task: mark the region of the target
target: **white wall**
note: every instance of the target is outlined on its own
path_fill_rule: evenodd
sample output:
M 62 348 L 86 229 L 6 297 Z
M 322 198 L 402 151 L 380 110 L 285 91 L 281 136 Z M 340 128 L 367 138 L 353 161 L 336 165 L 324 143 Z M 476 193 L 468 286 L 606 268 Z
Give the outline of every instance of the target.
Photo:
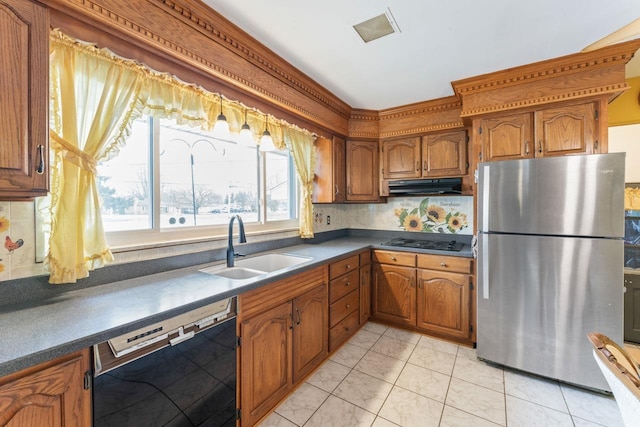
M 625 177 L 625 182 L 640 183 L 640 124 L 634 124 L 632 125 L 609 127 L 609 152 L 626 152 Z

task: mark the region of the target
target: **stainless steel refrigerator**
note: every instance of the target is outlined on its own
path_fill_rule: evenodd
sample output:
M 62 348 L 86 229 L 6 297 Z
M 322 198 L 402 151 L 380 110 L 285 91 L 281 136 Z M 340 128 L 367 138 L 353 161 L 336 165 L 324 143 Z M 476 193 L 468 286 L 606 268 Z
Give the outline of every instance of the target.
M 478 172 L 478 258 L 477 353 L 479 358 L 506 366 L 590 388 L 605 390 L 609 388 L 593 357 L 587 333 L 591 331 L 601 332 L 621 344 L 623 334 L 624 153 L 614 153 L 479 163 Z

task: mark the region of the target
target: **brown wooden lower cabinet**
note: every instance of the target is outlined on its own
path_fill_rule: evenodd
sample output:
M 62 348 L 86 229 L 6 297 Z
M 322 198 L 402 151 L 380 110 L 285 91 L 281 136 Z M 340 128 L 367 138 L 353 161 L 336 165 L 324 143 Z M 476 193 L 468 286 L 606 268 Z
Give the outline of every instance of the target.
M 292 388 L 321 363 L 328 355 L 328 318 L 327 268 L 323 267 L 253 290 L 239 296 L 239 334 L 240 338 L 239 357 L 239 407 L 241 411 L 240 424 L 244 426 L 252 426 L 274 408 L 277 403 L 290 392 Z
M 471 342 L 472 334 L 472 260 L 467 258 L 423 254 L 397 253 L 390 251 L 374 251 L 373 280 L 373 318 L 463 342 Z
M 469 276 L 463 274 L 439 272 L 426 270 L 418 270 L 417 309 L 417 327 L 424 330 L 434 332 L 441 335 L 452 336 L 463 339 L 468 339 L 470 332 L 470 305 Z
M 329 350 L 332 352 L 338 348 L 351 336 L 355 333 L 358 329 L 370 316 L 370 267 L 371 251 L 367 250 L 358 254 L 330 264 L 329 269 L 330 284 L 329 289 L 329 328 Z
M 242 322 L 241 327 L 241 335 L 242 339 L 240 348 L 241 356 L 241 394 L 242 424 L 250 426 L 265 414 L 288 393 L 292 384 L 293 371 L 291 365 L 292 343 L 292 335 L 290 331 L 292 326 L 291 313 L 291 303 L 287 302 Z
M 321 285 L 297 298 L 292 301 L 293 319 L 293 382 L 297 383 L 321 363 L 328 354 L 328 333 L 326 312 L 327 302 L 327 292 L 326 285 Z
M 24 426 L 53 427 L 83 427 L 91 425 L 91 391 L 89 387 L 85 388 L 85 373 L 89 372 L 89 349 L 73 353 L 4 377 L 0 381 L 0 425 L 20 427 Z
M 373 286 L 374 292 L 373 305 L 374 317 L 382 320 L 404 325 L 415 326 L 416 318 L 416 293 L 415 289 L 416 281 L 415 277 L 416 271 L 414 267 L 409 267 L 381 264 L 374 264 L 373 271 Z
M 360 271 L 360 325 L 362 325 L 368 321 L 371 315 L 371 300 L 372 296 L 371 275 L 371 266 L 368 262 L 365 266 L 361 266 Z

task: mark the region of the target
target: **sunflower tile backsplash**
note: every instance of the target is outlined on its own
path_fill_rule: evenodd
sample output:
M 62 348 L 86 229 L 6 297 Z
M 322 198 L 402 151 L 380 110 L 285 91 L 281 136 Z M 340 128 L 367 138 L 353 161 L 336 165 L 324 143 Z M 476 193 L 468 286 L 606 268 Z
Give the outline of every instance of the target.
M 412 199 L 409 201 L 402 201 L 399 207 L 394 208 L 394 214 L 397 219 L 398 227 L 406 231 L 433 233 L 464 234 L 470 234 L 473 207 L 464 202 L 470 198 L 454 197 L 427 197 L 422 199 Z
M 314 205 L 314 230 L 318 232 L 333 230 L 347 227 L 352 228 L 397 231 L 408 231 L 428 233 L 438 233 L 472 235 L 473 226 L 473 198 L 469 196 L 436 196 L 434 197 L 397 197 L 389 198 L 386 204 L 357 204 Z M 327 216 L 331 218 L 330 225 L 326 222 Z

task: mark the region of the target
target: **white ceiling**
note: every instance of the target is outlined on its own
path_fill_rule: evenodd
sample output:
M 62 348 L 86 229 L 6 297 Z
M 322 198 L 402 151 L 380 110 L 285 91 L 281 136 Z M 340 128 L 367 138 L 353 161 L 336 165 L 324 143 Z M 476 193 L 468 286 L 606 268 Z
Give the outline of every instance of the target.
M 640 0 L 396 0 L 334 0 L 312 1 L 288 0 L 202 0 L 207 4 L 354 108 L 379 110 L 452 95 L 451 81 L 574 53 L 640 17 Z M 390 9 L 401 31 L 365 44 L 351 26 L 383 13 Z

